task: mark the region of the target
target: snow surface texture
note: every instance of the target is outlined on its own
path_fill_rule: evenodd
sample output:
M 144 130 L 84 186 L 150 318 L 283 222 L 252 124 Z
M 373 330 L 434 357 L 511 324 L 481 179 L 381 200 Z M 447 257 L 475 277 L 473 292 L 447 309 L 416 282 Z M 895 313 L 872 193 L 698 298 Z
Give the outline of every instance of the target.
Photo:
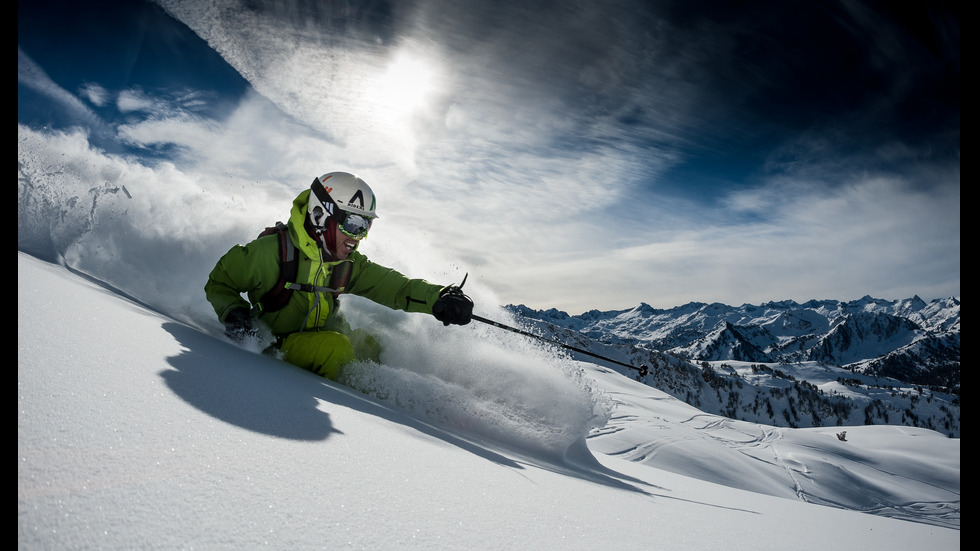
M 929 430 L 889 426 L 782 429 L 707 415 L 665 394 L 595 364 L 574 362 L 527 339 L 478 324 L 446 328 L 428 316 L 403 314 L 358 303 L 356 323 L 370 322 L 386 348 L 382 366 L 367 365 L 350 381 L 360 392 L 232 344 L 219 335 L 157 312 L 92 279 L 19 251 L 18 258 L 18 548 L 23 549 L 312 549 L 708 549 L 959 549 L 960 442 Z M 742 489 L 703 479 L 724 473 Z M 661 454 L 658 468 L 642 463 L 649 454 Z

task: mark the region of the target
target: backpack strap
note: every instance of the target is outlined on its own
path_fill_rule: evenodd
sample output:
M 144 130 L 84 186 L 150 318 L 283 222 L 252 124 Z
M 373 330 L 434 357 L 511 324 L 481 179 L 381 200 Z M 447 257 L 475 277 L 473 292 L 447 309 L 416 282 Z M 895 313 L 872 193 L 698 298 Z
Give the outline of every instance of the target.
M 266 228 L 258 237 L 277 233 L 279 242 L 279 278 L 275 285 L 260 299 L 253 309 L 253 315 L 277 311 L 285 307 L 292 295 L 293 291 L 290 287 L 295 284 L 299 262 L 296 249 L 289 235 L 287 225 L 278 220 L 275 226 Z

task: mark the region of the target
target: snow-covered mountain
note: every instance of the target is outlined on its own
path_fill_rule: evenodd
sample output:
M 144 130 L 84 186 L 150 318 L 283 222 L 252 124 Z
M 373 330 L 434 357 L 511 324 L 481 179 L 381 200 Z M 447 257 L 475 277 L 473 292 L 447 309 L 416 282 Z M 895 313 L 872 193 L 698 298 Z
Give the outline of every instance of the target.
M 735 307 L 717 303 L 693 303 L 661 311 L 644 303 L 630 310 L 604 311 L 592 310 L 574 317 L 557 310 L 534 310 L 518 304 L 506 307 L 538 334 L 621 361 L 658 367 L 643 379 L 702 409 L 737 418 L 789 426 L 816 426 L 855 423 L 925 426 L 952 435 L 959 435 L 960 331 L 958 298 L 937 299 L 927 303 L 917 296 L 892 302 L 866 296 L 856 301 L 812 300 L 802 304 L 785 301 Z

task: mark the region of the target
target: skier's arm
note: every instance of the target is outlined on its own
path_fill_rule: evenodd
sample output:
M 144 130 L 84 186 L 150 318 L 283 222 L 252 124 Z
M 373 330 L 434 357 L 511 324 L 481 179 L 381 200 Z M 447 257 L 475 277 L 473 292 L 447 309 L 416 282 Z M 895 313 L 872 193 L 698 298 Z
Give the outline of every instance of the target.
M 433 306 L 439 298 L 440 293 L 445 287 L 420 279 L 411 279 L 395 270 L 375 263 L 358 253 L 354 253 L 351 257 L 355 262 L 348 292 L 361 296 L 393 309 L 431 314 Z
M 257 240 L 245 245 L 236 245 L 220 258 L 211 272 L 205 287 L 206 297 L 214 309 L 220 321 L 225 322 L 229 313 L 238 308 L 251 309 L 250 301 L 255 300 L 273 286 L 278 278 L 278 263 L 275 250 L 268 251 L 268 240 Z M 248 293 L 249 301 L 242 297 L 242 293 Z

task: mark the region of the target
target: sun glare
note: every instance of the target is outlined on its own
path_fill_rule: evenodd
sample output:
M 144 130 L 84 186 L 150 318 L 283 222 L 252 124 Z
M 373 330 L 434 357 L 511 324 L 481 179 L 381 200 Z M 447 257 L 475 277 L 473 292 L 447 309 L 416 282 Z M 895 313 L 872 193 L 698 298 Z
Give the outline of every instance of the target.
M 430 63 L 418 57 L 403 52 L 396 55 L 389 67 L 379 76 L 374 85 L 369 91 L 369 98 L 384 115 L 400 118 L 410 117 L 425 106 L 426 101 L 435 89 L 435 72 Z

